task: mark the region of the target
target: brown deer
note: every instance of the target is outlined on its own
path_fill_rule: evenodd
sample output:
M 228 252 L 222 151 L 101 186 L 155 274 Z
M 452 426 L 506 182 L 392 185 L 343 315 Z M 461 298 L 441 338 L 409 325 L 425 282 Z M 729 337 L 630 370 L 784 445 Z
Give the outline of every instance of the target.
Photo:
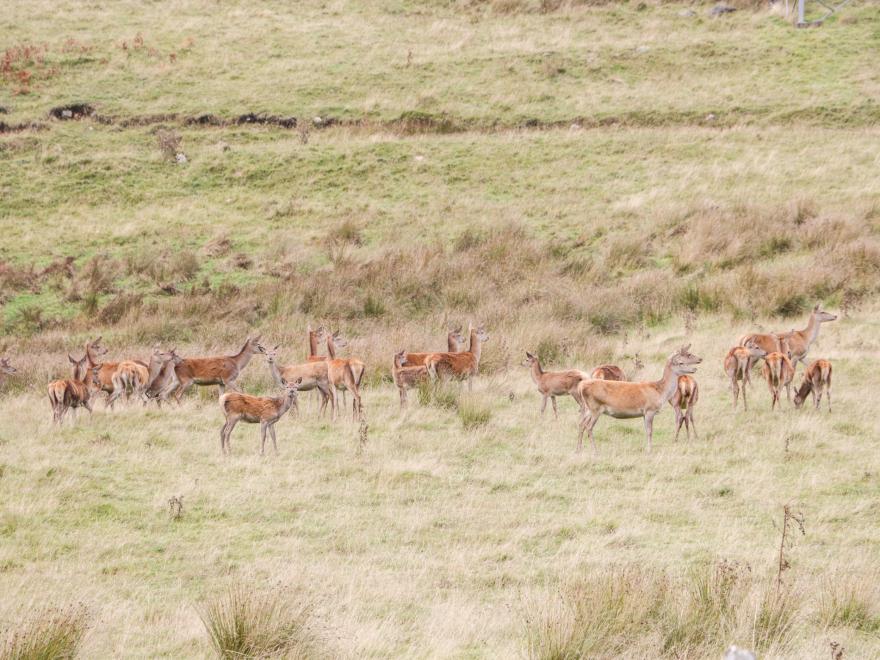
M 440 377 L 450 377 L 460 381 L 466 379 L 468 383 L 468 389 L 472 390 L 472 378 L 478 374 L 482 345 L 490 337 L 482 325 L 477 328 L 470 327 L 470 343 L 468 351 L 457 353 L 448 352 L 442 353 L 433 353 L 426 358 L 425 364 L 432 379 Z
M 625 381 L 628 379 L 622 369 L 615 365 L 608 364 L 604 364 L 595 368 L 591 373 L 589 377 L 592 379 L 618 381 Z
M 447 339 L 448 353 L 458 353 L 463 352 L 466 339 L 462 332 L 462 328 L 460 326 L 448 332 Z M 408 366 L 415 366 L 424 365 L 427 357 L 434 354 L 426 352 L 408 352 L 406 355 L 406 362 Z
M 255 354 L 265 352 L 259 342 L 260 336 L 251 338 L 247 338 L 242 348 L 237 354 L 230 356 L 191 358 L 184 358 L 180 363 L 175 365 L 176 376 L 180 382 L 175 393 L 176 400 L 179 404 L 183 395 L 192 385 L 206 386 L 218 385 L 221 395 L 227 387 L 238 391 L 236 380 Z
M 788 343 L 787 352 L 795 368 L 798 361 L 806 364 L 806 356 L 812 344 L 817 340 L 822 323 L 835 321 L 838 316 L 821 310 L 817 303 L 812 311 L 804 330 L 792 330 L 787 333 L 774 333 L 781 342 L 784 338 Z
M 323 326 L 319 326 L 317 330 L 313 330 L 310 324 L 307 327 L 307 335 L 309 347 L 309 352 L 307 356 L 307 360 L 315 360 L 322 359 L 327 356 L 319 356 L 319 347 L 321 342 L 324 341 L 326 332 Z
M 310 362 L 297 365 L 292 365 L 279 367 L 276 361 L 279 344 L 273 348 L 264 350 L 270 372 L 277 385 L 282 386 L 282 381 L 291 382 L 299 381 L 298 390 L 303 391 L 317 389 L 321 395 L 320 415 L 326 408 L 328 401 L 332 401 L 331 386 L 328 374 L 328 365 L 326 360 Z
M 153 399 L 161 409 L 162 402 L 167 400 L 175 391 L 180 384 L 174 368 L 184 360 L 176 352 L 176 348 L 166 352 L 154 352 L 158 368 L 158 373 L 152 377 L 154 366 L 151 358 L 151 377 L 150 382 L 144 392 L 145 404 Z
M 0 358 L 0 390 L 5 383 L 6 377 L 10 375 L 14 375 L 18 370 L 10 364 L 8 358 Z
M 526 357 L 521 366 L 529 368 L 533 380 L 543 398 L 540 411 L 543 416 L 549 397 L 551 401 L 555 420 L 558 416 L 556 396 L 571 395 L 581 407 L 577 391 L 577 387 L 581 381 L 590 377 L 585 372 L 578 370 L 571 370 L 546 372 L 542 369 L 538 356 L 526 351 Z
M 828 411 L 831 412 L 831 392 L 832 366 L 829 360 L 823 359 L 817 359 L 809 364 L 805 372 L 803 381 L 794 398 L 795 408 L 801 408 L 808 394 L 812 394 L 814 406 L 818 410 L 820 406 L 823 390 L 827 393 Z
M 693 418 L 693 411 L 699 397 L 699 390 L 697 382 L 691 375 L 679 375 L 676 391 L 669 402 L 673 409 L 675 416 L 676 432 L 674 440 L 677 442 L 682 425 L 686 427 L 687 440 L 690 441 L 690 431 L 693 426 L 695 439 L 699 440 Z
M 336 357 L 336 349 L 347 347 L 348 341 L 338 332 L 326 334 L 328 356 L 309 356 L 309 361 L 321 361 L 325 360 L 329 362 L 329 373 L 336 389 L 342 391 L 343 397 L 343 408 L 347 408 L 346 393 L 350 389 L 345 383 L 345 376 L 342 364 L 346 364 L 351 370 L 357 392 L 357 401 L 353 402 L 353 411 L 356 416 L 359 410 L 360 402 L 360 386 L 365 370 L 364 362 L 356 358 L 343 359 Z
M 752 339 L 748 339 L 744 346 L 737 346 L 730 349 L 724 359 L 724 369 L 730 381 L 734 402 L 734 410 L 736 409 L 740 391 L 742 394 L 744 408 L 747 412 L 746 384 L 751 384 L 749 366 L 752 362 L 763 358 L 767 353 Z
M 49 383 L 48 388 L 48 395 L 53 414 L 53 422 L 62 423 L 65 415 L 69 409 L 73 409 L 74 421 L 75 423 L 75 410 L 80 407 L 86 408 L 91 415 L 92 411 L 90 400 L 91 385 L 97 385 L 97 375 L 100 369 L 100 364 L 89 367 L 89 358 L 87 354 L 78 361 L 68 354 L 69 362 L 74 365 L 72 378 L 56 380 Z
M 407 406 L 407 390 L 417 386 L 420 382 L 427 382 L 429 379 L 427 368 L 423 365 L 409 365 L 407 357 L 408 355 L 405 350 L 402 350 L 395 354 L 392 366 L 392 378 L 399 391 L 401 409 Z
M 769 354 L 764 357 L 764 363 L 762 366 L 762 374 L 767 383 L 772 399 L 771 406 L 771 410 L 775 410 L 775 406 L 779 401 L 780 390 L 784 386 L 789 393 L 789 401 L 790 399 L 790 385 L 794 375 L 794 368 L 788 357 L 783 353 L 778 351 Z
M 151 371 L 154 366 L 154 360 L 151 356 L 150 367 L 145 367 L 133 361 L 124 361 L 120 362 L 112 378 L 114 389 L 106 404 L 111 407 L 118 398 L 124 394 L 127 401 L 133 393 L 146 404 L 145 391 L 150 383 Z
M 678 388 L 678 376 L 693 374 L 702 359 L 690 353 L 688 344 L 671 355 L 665 365 L 663 376 L 660 380 L 649 382 L 627 382 L 599 380 L 583 380 L 578 386 L 578 394 L 583 403 L 582 415 L 579 426 L 578 451 L 582 451 L 584 430 L 588 433 L 593 451 L 596 452 L 593 430 L 600 417 L 606 415 L 620 419 L 643 417 L 644 421 L 648 451 L 652 451 L 653 420 L 664 404 L 674 396 Z
M 221 430 L 221 452 L 225 454 L 231 454 L 230 436 L 236 424 L 240 421 L 260 424 L 261 441 L 260 454 L 264 456 L 267 430 L 271 436 L 274 452 L 278 454 L 277 440 L 274 425 L 295 403 L 297 398 L 299 381 L 289 383 L 282 378 L 283 395 L 275 397 L 261 397 L 235 392 L 226 393 L 220 396 L 219 404 L 227 420 Z
M 95 383 L 89 385 L 99 391 L 103 391 L 106 395 L 105 402 L 105 407 L 112 407 L 112 403 L 110 400 L 115 388 L 113 381 L 113 377 L 118 369 L 121 362 L 112 362 L 104 361 L 99 363 L 99 358 L 103 357 L 108 351 L 101 343 L 102 337 L 99 337 L 92 341 L 85 344 L 85 348 L 87 360 L 87 366 L 90 370 L 96 366 L 100 366 Z M 144 368 L 147 368 L 147 364 L 139 360 L 130 360 L 134 363 Z

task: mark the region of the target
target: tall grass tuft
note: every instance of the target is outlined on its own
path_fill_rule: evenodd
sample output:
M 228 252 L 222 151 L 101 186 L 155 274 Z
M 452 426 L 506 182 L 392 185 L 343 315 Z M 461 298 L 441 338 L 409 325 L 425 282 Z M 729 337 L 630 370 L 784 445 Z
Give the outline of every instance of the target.
M 487 425 L 491 419 L 492 415 L 492 409 L 487 403 L 477 398 L 470 396 L 462 396 L 459 399 L 457 412 L 462 425 L 465 430 L 471 430 Z
M 90 625 L 91 613 L 82 603 L 69 606 L 60 608 L 46 608 L 34 615 L 18 629 L 8 630 L 0 648 L 0 660 L 62 660 L 71 659 L 77 656 Z
M 417 392 L 420 405 L 425 406 L 430 406 L 445 410 L 457 410 L 459 406 L 459 402 L 460 387 L 453 383 L 441 380 L 435 381 L 424 380 L 419 383 Z
M 295 659 L 310 659 L 327 655 L 313 625 L 313 608 L 311 602 L 300 594 L 283 588 L 261 589 L 240 583 L 231 586 L 227 591 L 203 606 L 200 611 L 200 615 L 214 650 L 220 658 L 228 659 L 280 657 Z

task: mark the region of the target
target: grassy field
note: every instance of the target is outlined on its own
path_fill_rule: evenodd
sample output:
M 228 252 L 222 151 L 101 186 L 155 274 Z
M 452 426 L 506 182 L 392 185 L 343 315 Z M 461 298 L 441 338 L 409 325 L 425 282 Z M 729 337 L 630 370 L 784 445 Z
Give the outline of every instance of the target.
M 877 317 L 880 286 L 880 92 L 878 4 L 862 1 L 815 30 L 794 30 L 778 11 L 742 1 L 732 16 L 709 18 L 710 4 L 498 1 L 258 3 L 177 0 L 163 3 L 11 2 L 0 14 L 0 351 L 19 369 L 0 397 L 0 658 L 33 621 L 83 637 L 81 657 L 208 657 L 214 653 L 202 620 L 222 611 L 229 590 L 270 601 L 283 625 L 296 624 L 291 657 L 716 657 L 733 642 L 772 658 L 828 657 L 835 641 L 850 659 L 880 654 L 880 591 L 877 586 L 880 431 L 872 406 L 880 359 Z M 43 390 L 90 337 L 102 334 L 113 358 L 144 356 L 155 342 L 186 355 L 226 353 L 259 331 L 288 364 L 304 359 L 306 323 L 341 329 L 367 365 L 366 440 L 355 422 L 320 420 L 303 396 L 301 417 L 279 421 L 280 456 L 258 457 L 258 429 L 239 424 L 228 460 L 219 451 L 220 414 L 212 387 L 193 393 L 180 408 L 98 410 L 57 431 Z M 670 352 L 687 341 L 700 357 L 699 440 L 673 442 L 671 410 L 657 419 L 654 453 L 645 454 L 640 420 L 598 423 L 599 455 L 576 454 L 576 406 L 563 400 L 559 421 L 538 417 L 539 398 L 521 362 L 527 349 L 558 368 L 616 362 L 636 378 L 656 378 Z M 769 395 L 756 373 L 750 412 L 733 412 L 720 360 L 745 331 L 799 328 L 816 301 L 839 314 L 810 353 L 834 362 L 834 411 L 769 411 Z M 442 348 L 447 326 L 485 321 L 491 334 L 473 394 L 447 396 L 401 413 L 388 377 L 393 351 Z M 795 527 L 783 552 L 790 566 L 777 582 L 784 505 L 804 515 L 804 535 Z M 257 356 L 240 381 L 246 391 L 272 391 L 265 360 Z M 66 122 L 50 114 L 72 104 L 89 104 L 89 114 Z M 182 514 L 168 512 L 174 497 L 182 498 Z

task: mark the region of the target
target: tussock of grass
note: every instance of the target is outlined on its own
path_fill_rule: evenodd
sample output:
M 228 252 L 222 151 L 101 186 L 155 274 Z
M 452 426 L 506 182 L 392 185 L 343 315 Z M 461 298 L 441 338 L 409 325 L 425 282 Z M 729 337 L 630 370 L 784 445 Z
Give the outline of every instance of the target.
M 0 660 L 68 660 L 77 656 L 91 622 L 91 615 L 86 607 L 80 604 L 59 608 L 46 608 L 31 616 L 18 627 L 6 629 L 0 652 Z
M 828 578 L 819 588 L 818 605 L 818 619 L 821 625 L 829 627 L 844 627 L 875 634 L 880 630 L 880 578 L 874 570 L 866 573 L 834 576 Z
M 479 428 L 488 424 L 492 417 L 492 409 L 489 403 L 480 398 L 469 395 L 464 395 L 460 397 L 457 409 L 458 416 L 464 430 L 471 430 Z
M 441 380 L 434 381 L 424 380 L 418 383 L 417 393 L 420 405 L 427 406 L 431 406 L 443 410 L 457 410 L 460 403 L 460 388 L 458 384 L 452 382 Z

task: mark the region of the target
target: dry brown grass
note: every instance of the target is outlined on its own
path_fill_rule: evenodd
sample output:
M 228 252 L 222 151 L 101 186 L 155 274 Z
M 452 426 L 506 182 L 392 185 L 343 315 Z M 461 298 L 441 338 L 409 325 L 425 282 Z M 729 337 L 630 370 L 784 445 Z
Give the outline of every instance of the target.
M 86 607 L 81 604 L 58 608 L 46 608 L 30 615 L 22 622 L 15 627 L 9 627 L 4 632 L 0 649 L 0 660 L 71 660 L 79 655 L 79 651 L 92 620 L 91 614 Z

